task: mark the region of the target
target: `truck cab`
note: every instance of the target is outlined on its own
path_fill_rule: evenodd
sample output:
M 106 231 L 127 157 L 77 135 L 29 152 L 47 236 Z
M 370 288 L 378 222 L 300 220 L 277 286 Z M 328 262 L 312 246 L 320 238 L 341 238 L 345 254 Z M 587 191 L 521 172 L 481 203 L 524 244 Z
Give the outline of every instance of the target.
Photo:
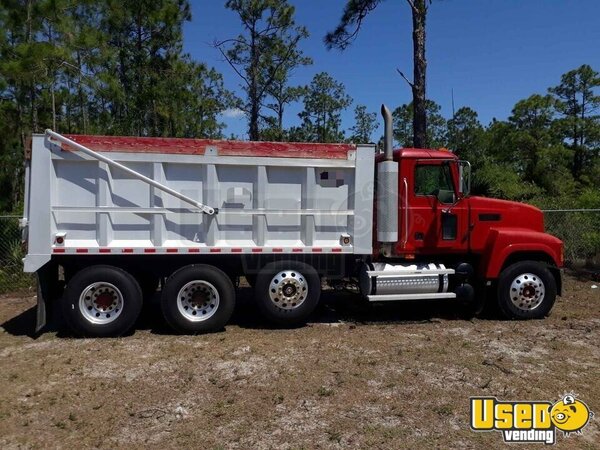
M 387 163 L 397 164 L 397 238 L 392 242 L 382 242 L 381 236 L 374 236 L 373 260 L 379 269 L 387 268 L 391 278 L 394 265 L 399 264 L 398 269 L 412 265 L 426 272 L 429 267 L 433 267 L 432 275 L 453 268 L 460 267 L 469 283 L 479 288 L 477 298 L 483 304 L 483 291 L 493 291 L 506 315 L 515 318 L 541 317 L 549 310 L 556 294 L 560 295 L 561 287 L 560 268 L 563 264 L 563 244 L 559 239 L 544 232 L 543 214 L 538 208 L 521 203 L 470 195 L 471 165 L 446 149 L 435 150 L 404 148 L 392 151 Z M 386 154 L 380 154 L 376 159 L 378 170 L 386 161 Z M 552 298 L 547 310 L 542 301 Z M 378 183 L 378 189 L 393 190 Z M 377 201 L 375 208 L 380 209 L 383 202 Z M 468 297 L 474 297 L 473 291 L 468 289 Z M 381 222 L 381 214 L 376 214 L 377 220 Z

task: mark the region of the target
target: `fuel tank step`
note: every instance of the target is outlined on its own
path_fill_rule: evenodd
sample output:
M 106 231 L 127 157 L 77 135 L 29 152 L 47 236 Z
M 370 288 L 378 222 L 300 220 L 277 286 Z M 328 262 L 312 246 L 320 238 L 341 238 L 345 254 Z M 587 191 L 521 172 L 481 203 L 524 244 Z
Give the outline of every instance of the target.
M 456 273 L 454 269 L 440 269 L 436 270 L 432 269 L 427 269 L 425 270 L 404 270 L 400 271 L 388 270 L 378 270 L 366 271 L 367 275 L 371 277 L 376 276 L 382 276 L 405 277 L 410 277 L 422 275 L 430 276 L 435 275 L 447 275 Z
M 367 298 L 369 302 L 389 301 L 408 300 L 425 300 L 446 299 L 457 298 L 456 294 L 451 292 L 446 292 L 444 293 L 434 293 L 412 294 L 394 294 L 372 295 L 368 295 Z

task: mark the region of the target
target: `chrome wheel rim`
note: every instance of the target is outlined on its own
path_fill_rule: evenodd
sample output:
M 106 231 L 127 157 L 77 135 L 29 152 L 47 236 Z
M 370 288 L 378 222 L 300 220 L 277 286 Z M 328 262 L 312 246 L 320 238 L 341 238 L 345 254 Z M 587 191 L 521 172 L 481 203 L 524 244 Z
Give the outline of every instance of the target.
M 516 277 L 511 284 L 510 291 L 510 297 L 514 306 L 519 309 L 525 311 L 531 311 L 539 307 L 543 300 L 545 295 L 545 285 L 538 275 L 530 273 L 525 273 Z
M 297 309 L 306 299 L 308 294 L 308 284 L 303 274 L 295 270 L 285 270 L 276 274 L 272 279 L 269 286 L 269 297 L 273 304 L 279 308 L 289 310 Z
M 180 313 L 188 320 L 195 322 L 199 322 L 207 320 L 215 314 L 219 306 L 219 294 L 214 285 L 204 280 L 194 280 L 184 285 L 180 290 L 177 297 L 177 306 Z
M 89 323 L 104 325 L 114 321 L 121 315 L 124 303 L 123 296 L 119 289 L 111 283 L 105 282 L 94 282 L 83 290 L 80 296 L 79 303 L 79 308 L 82 315 Z

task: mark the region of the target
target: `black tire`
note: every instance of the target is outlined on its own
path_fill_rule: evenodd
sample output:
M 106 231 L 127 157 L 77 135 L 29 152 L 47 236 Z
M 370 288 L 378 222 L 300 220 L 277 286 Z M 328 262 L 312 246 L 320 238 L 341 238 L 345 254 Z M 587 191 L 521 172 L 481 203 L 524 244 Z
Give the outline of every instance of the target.
M 77 336 L 94 337 L 115 337 L 123 335 L 133 327 L 140 313 L 142 306 L 142 292 L 134 277 L 120 268 L 104 265 L 96 265 L 81 270 L 71 278 L 66 287 L 62 302 L 63 316 L 67 325 Z M 97 302 L 104 302 L 100 307 Z M 110 303 L 112 297 L 115 301 Z
M 557 291 L 556 282 L 553 276 L 544 263 L 533 261 L 524 261 L 509 265 L 499 276 L 497 293 L 498 307 L 504 316 L 511 319 L 540 319 L 546 317 L 550 312 L 555 302 Z M 543 285 L 543 296 L 540 296 L 542 283 Z
M 265 265 L 260 271 L 257 276 L 255 288 L 255 300 L 260 311 L 265 318 L 275 324 L 282 326 L 294 326 L 304 324 L 317 305 L 320 297 L 321 285 L 319 276 L 313 267 L 305 263 L 294 261 L 277 261 Z M 293 303 L 286 303 L 286 299 L 276 301 L 271 299 L 271 283 L 276 275 L 282 272 L 286 274 L 286 280 L 298 279 L 298 286 L 307 285 L 302 297 L 287 297 L 290 301 L 301 300 L 297 306 Z
M 178 270 L 168 278 L 162 290 L 161 303 L 162 311 L 166 321 L 176 332 L 187 334 L 195 334 L 221 331 L 229 320 L 235 308 L 235 289 L 228 275 L 219 269 L 209 265 L 198 264 L 186 266 Z M 185 287 L 184 296 L 180 297 L 181 292 Z

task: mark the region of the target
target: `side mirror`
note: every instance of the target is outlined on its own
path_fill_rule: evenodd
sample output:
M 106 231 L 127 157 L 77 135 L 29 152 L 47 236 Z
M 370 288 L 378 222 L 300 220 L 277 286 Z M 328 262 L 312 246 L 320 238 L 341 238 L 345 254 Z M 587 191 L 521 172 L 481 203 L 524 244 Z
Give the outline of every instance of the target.
M 468 196 L 470 192 L 471 186 L 471 165 L 468 161 L 462 160 L 459 163 L 459 181 L 460 179 L 459 193 L 464 197 Z

